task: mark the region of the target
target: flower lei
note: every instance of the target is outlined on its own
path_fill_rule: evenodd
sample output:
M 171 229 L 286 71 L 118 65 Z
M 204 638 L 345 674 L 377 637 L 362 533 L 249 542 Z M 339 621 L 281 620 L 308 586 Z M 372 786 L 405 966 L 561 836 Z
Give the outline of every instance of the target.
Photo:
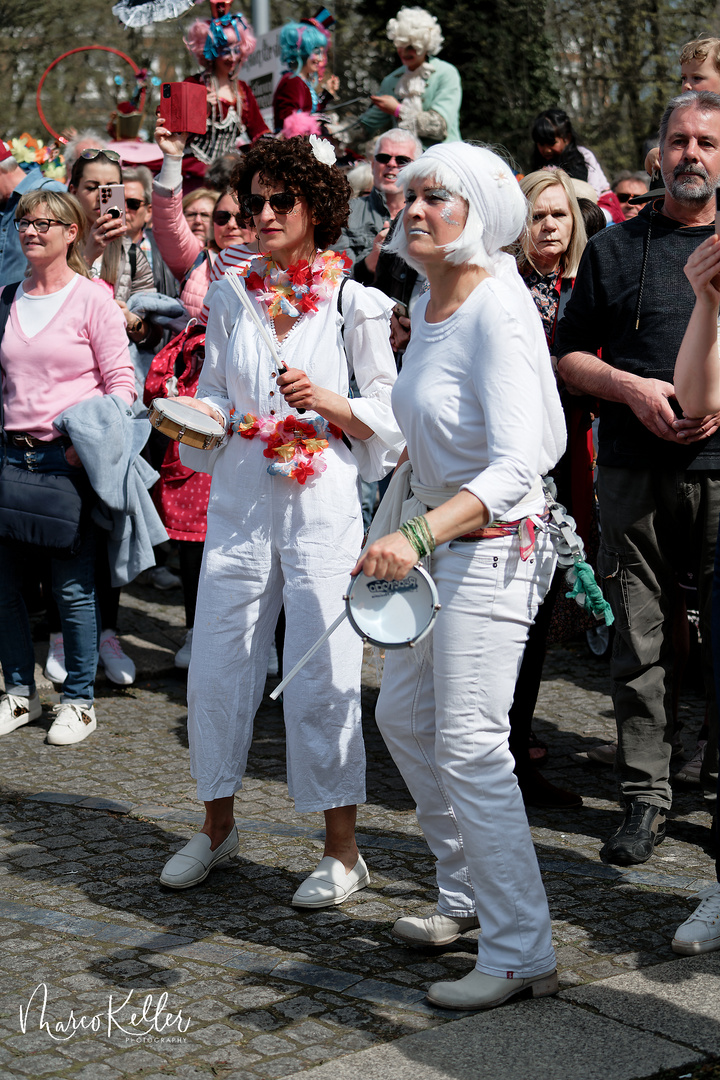
M 318 309 L 318 303 L 331 297 L 333 292 L 352 265 L 345 255 L 328 250 L 317 254 L 312 264 L 303 259 L 284 270 L 278 267 L 270 254 L 262 255 L 240 271 L 239 275 L 245 277 L 247 290 L 257 292 L 259 300 L 266 304 L 269 316 L 273 318 L 281 314 L 296 318 L 303 314 L 313 315 Z
M 266 471 L 271 475 L 281 475 L 295 480 L 303 486 L 310 477 L 323 473 L 327 466 L 321 455 L 329 444 L 326 435 L 330 434 L 339 439 L 343 436 L 341 429 L 319 416 L 307 420 L 291 417 L 277 421 L 271 417 L 258 417 L 249 413 L 236 420 L 231 420 L 231 429 L 243 438 L 251 440 L 257 436 L 268 445 L 263 453 L 266 458 L 274 459 Z

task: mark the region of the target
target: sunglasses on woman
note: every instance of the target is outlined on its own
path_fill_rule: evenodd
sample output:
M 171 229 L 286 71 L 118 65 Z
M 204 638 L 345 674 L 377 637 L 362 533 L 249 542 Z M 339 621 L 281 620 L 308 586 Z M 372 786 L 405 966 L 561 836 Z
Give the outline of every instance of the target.
M 80 153 L 80 157 L 86 160 L 93 160 L 100 156 L 104 156 L 114 162 L 121 162 L 121 155 L 113 150 L 94 148 L 89 148 L 84 150 Z
M 244 215 L 240 213 L 233 213 L 226 211 L 213 211 L 212 218 L 213 223 L 224 228 L 233 217 L 239 229 L 245 227 L 246 221 Z
M 375 155 L 375 161 L 383 165 L 387 165 L 394 160 L 398 167 L 402 168 L 411 163 L 413 159 L 409 157 L 401 155 L 392 155 L 384 153 L 379 153 Z
M 269 203 L 273 211 L 278 214 L 287 214 L 293 209 L 298 198 L 294 193 L 285 191 L 273 194 L 267 199 L 258 194 L 243 197 L 242 202 L 243 212 L 248 216 L 259 216 L 263 211 L 265 204 Z

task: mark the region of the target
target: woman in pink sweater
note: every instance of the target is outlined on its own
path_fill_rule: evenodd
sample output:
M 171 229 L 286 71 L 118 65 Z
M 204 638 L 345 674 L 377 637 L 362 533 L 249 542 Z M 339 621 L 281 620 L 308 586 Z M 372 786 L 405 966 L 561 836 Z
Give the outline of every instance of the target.
M 76 452 L 66 437 L 61 437 L 52 421 L 69 407 L 96 396 L 115 394 L 129 405 L 135 400 L 134 373 L 128 350 L 124 315 L 108 293 L 90 280 L 88 269 L 77 249 L 84 222 L 82 207 L 71 194 L 39 190 L 23 194 L 16 211 L 15 223 L 31 274 L 18 286 L 0 346 L 2 377 L 5 447 L 8 462 L 24 470 L 74 476 L 85 506 L 80 550 L 72 559 L 52 559 L 52 585 L 62 624 L 67 675 L 60 704 L 54 707 L 55 717 L 47 738 L 52 745 L 67 745 L 81 741 L 96 729 L 93 703 L 99 631 L 95 603 L 95 529 L 88 514 L 94 498 Z M 5 692 L 0 699 L 0 736 L 41 717 L 42 707 L 34 683 L 34 653 L 28 615 L 20 590 L 27 562 L 37 559 L 38 551 L 4 544 L 0 548 L 0 659 L 5 679 Z

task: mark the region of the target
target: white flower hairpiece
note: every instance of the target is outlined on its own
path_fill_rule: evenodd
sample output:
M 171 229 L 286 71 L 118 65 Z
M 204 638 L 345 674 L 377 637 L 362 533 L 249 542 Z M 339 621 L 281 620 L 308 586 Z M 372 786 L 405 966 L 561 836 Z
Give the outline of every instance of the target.
M 503 186 L 507 183 L 509 183 L 510 178 L 507 171 L 497 167 L 496 171 L 491 174 L 493 178 L 499 187 Z
M 309 138 L 311 148 L 315 158 L 320 162 L 328 166 L 334 165 L 336 161 L 336 155 L 333 147 L 328 140 L 319 138 L 316 134 L 311 134 Z

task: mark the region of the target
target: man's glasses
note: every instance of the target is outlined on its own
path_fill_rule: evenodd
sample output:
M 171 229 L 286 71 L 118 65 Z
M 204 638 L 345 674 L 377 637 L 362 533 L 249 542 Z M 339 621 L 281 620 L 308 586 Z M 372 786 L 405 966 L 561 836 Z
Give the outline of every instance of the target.
M 245 227 L 245 217 L 240 213 L 233 213 L 226 211 L 214 211 L 212 217 L 214 224 L 222 227 L 226 226 L 233 217 L 239 229 Z
M 69 224 L 56 219 L 43 218 L 33 219 L 22 218 L 19 220 L 15 220 L 14 224 L 17 231 L 22 234 L 26 232 L 32 225 L 38 234 L 46 234 L 52 225 L 56 225 L 68 228 Z
M 212 213 L 198 210 L 189 209 L 183 212 L 185 217 L 189 219 L 193 218 L 202 220 L 208 222 L 212 219 Z
M 384 153 L 379 153 L 375 155 L 375 161 L 383 165 L 391 164 L 389 163 L 394 160 L 398 167 L 402 168 L 411 163 L 415 159 L 401 155 L 391 155 Z
M 615 192 L 617 198 L 620 203 L 624 203 L 628 201 L 633 196 L 629 193 L 622 192 L 624 193 Z
M 147 204 L 147 200 L 143 199 L 131 198 L 126 197 L 125 201 L 126 207 L 132 211 L 136 211 L 140 209 L 140 207 Z
M 246 196 L 242 199 L 242 209 L 246 216 L 259 216 L 263 211 L 265 204 L 269 203 L 274 212 L 280 214 L 287 214 L 293 209 L 298 198 L 294 193 L 285 191 L 273 194 L 267 199 L 258 194 Z
M 121 155 L 115 151 L 109 149 L 89 148 L 84 150 L 80 153 L 80 157 L 86 160 L 93 160 L 100 156 L 104 156 L 114 162 L 121 162 Z

